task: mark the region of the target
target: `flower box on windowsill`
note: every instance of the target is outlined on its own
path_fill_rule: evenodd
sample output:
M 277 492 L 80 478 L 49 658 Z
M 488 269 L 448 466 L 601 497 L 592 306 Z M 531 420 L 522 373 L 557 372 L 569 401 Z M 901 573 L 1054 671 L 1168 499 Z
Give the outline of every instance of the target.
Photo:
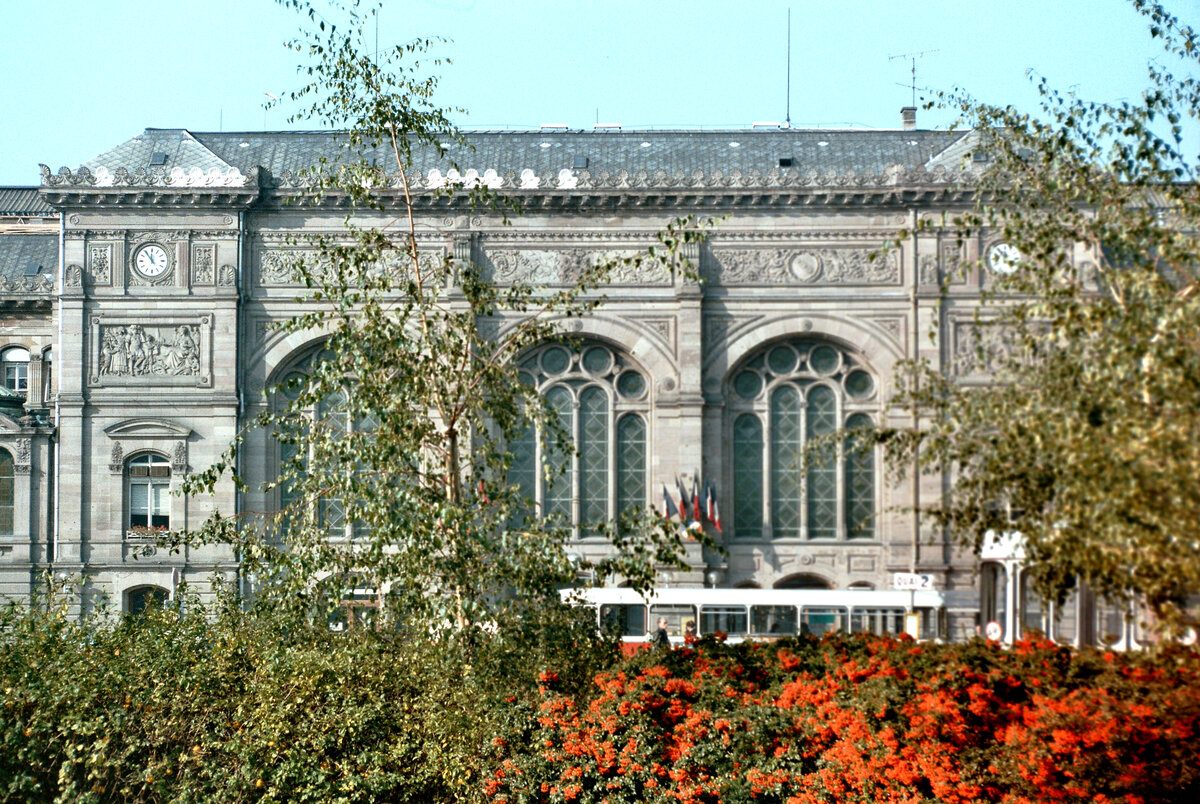
M 162 527 L 139 527 L 129 528 L 125 533 L 125 539 L 127 542 L 150 543 L 154 542 L 163 535 L 168 532 L 168 528 Z

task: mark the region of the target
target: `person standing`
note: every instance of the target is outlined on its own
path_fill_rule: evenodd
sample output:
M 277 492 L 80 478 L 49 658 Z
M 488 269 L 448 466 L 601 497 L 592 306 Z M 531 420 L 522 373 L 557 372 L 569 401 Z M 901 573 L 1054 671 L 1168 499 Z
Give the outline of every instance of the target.
M 652 645 L 656 648 L 665 648 L 669 649 L 671 646 L 668 630 L 668 621 L 666 617 L 660 617 L 658 621 L 658 628 L 652 640 Z

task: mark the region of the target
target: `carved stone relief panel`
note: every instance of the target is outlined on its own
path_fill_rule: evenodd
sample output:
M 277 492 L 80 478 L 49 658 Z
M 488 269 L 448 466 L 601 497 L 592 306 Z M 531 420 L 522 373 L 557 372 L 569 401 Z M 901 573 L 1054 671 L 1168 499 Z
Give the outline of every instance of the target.
M 317 251 L 309 249 L 271 249 L 259 253 L 257 263 L 258 284 L 262 286 L 286 286 L 298 284 L 297 275 L 297 266 L 302 262 L 311 262 L 317 258 Z
M 213 315 L 207 314 L 199 316 L 178 316 L 155 319 L 152 324 L 130 316 L 92 316 L 90 324 L 90 384 L 94 387 L 129 385 L 188 386 L 211 386 L 211 336 Z
M 673 336 L 673 331 L 674 319 L 670 317 L 647 317 L 636 319 L 674 350 L 675 344 Z
M 905 319 L 902 317 L 868 317 L 867 320 L 884 330 L 895 342 L 903 347 L 905 346 L 904 332 L 905 328 Z
M 948 285 L 963 285 L 968 281 L 963 270 L 965 262 L 964 249 L 965 245 L 954 240 L 940 242 L 939 250 L 942 274 L 947 280 Z
M 940 286 L 940 280 L 938 266 L 938 254 L 920 254 L 918 257 L 918 272 L 920 285 L 925 286 Z
M 64 273 L 64 284 L 67 289 L 81 289 L 83 284 L 83 268 L 76 264 L 71 264 L 66 266 Z
M 214 282 L 215 272 L 216 246 L 211 244 L 192 245 L 190 264 L 191 272 L 191 285 L 196 286 L 211 286 Z
M 16 452 L 14 464 L 14 471 L 19 474 L 29 474 L 31 470 L 31 439 L 27 438 L 21 438 L 16 441 Z
M 487 251 L 484 261 L 484 275 L 492 281 L 502 284 L 522 283 L 537 286 L 561 286 L 574 284 L 583 276 L 584 272 L 602 261 L 608 260 L 614 263 L 609 276 L 612 285 L 671 285 L 671 275 L 669 269 L 661 263 L 647 256 L 640 260 L 632 259 L 646 253 L 639 249 L 598 250 L 581 248 L 543 249 L 500 248 Z
M 232 265 L 227 264 L 220 267 L 218 277 L 218 285 L 223 288 L 233 288 L 236 284 L 236 268 Z
M 977 323 L 971 320 L 953 322 L 952 333 L 951 374 L 960 379 L 985 379 L 994 373 L 1002 363 L 1012 357 L 1014 346 L 1003 327 L 999 324 Z
M 176 442 L 172 452 L 171 468 L 173 472 L 184 475 L 187 471 L 187 443 L 184 439 Z
M 742 249 L 713 247 L 712 252 L 713 259 L 705 267 L 704 274 L 710 283 L 727 285 L 851 285 L 896 284 L 900 283 L 900 263 L 898 251 L 882 253 L 873 248 L 748 248 Z
M 110 286 L 112 282 L 112 244 L 88 245 L 86 262 L 88 282 L 94 286 Z

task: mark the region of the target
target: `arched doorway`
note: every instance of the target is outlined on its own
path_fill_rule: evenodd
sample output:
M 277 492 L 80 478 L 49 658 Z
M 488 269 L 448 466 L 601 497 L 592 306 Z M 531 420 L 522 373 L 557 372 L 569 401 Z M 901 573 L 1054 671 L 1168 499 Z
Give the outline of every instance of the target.
M 798 573 L 786 577 L 778 581 L 774 585 L 774 589 L 822 589 L 827 590 L 832 588 L 831 584 L 823 578 L 815 575 L 804 573 Z

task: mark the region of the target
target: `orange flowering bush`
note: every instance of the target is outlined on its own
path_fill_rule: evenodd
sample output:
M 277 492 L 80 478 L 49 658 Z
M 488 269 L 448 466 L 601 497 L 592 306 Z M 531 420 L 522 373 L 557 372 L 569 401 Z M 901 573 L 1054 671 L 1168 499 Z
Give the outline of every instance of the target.
M 1120 655 L 1073 651 L 1044 641 L 1023 642 L 1008 650 L 980 641 L 957 645 L 918 645 L 907 638 L 836 637 L 728 645 L 706 639 L 686 648 L 638 654 L 597 676 L 591 697 L 561 692 L 550 674 L 539 679 L 539 701 L 497 746 L 496 765 L 484 791 L 493 804 L 528 802 L 751 802 L 801 804 L 824 802 L 1158 802 L 1200 799 L 1200 659 L 1192 650 Z

